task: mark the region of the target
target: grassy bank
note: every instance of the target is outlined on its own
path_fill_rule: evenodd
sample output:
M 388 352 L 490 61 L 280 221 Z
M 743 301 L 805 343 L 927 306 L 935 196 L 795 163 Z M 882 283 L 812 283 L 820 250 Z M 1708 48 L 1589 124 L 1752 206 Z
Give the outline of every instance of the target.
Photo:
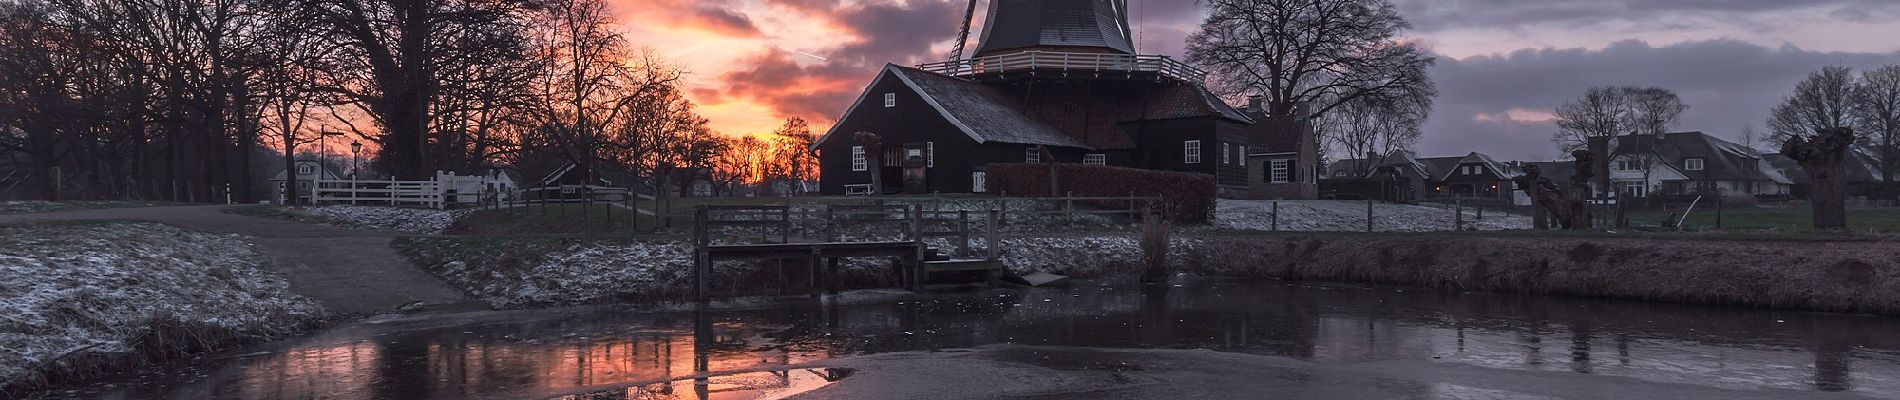
M 1469 291 L 1565 295 L 1786 309 L 1900 315 L 1900 247 L 1884 239 L 1830 242 L 1734 240 L 1696 237 L 1662 238 L 1614 238 L 1579 236 L 1441 235 L 1259 235 L 1204 238 L 1185 271 L 1204 275 L 1268 277 L 1408 285 Z
M 286 281 L 262 268 L 267 258 L 251 249 L 241 237 L 183 230 L 159 224 L 116 222 L 72 222 L 0 227 L 0 281 L 0 390 L 15 390 L 84 379 L 183 356 L 284 336 L 320 323 L 322 314 L 316 303 L 290 292 Z

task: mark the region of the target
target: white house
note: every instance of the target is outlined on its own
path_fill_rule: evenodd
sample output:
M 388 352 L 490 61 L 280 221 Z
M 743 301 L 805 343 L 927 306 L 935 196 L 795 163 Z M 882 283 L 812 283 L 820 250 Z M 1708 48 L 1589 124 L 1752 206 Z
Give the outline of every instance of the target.
M 1795 183 L 1772 165 L 1756 150 L 1699 132 L 1682 132 L 1657 135 L 1630 135 L 1595 139 L 1609 154 L 1609 176 L 1614 193 L 1636 197 L 1646 197 L 1653 194 L 1788 195 Z

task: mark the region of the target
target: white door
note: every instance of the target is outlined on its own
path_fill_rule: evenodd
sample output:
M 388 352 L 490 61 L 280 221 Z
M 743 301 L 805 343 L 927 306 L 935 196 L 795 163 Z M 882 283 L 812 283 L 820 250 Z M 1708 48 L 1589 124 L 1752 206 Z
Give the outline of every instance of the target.
M 986 172 L 978 171 L 972 173 L 971 187 L 973 193 L 987 193 L 986 180 Z

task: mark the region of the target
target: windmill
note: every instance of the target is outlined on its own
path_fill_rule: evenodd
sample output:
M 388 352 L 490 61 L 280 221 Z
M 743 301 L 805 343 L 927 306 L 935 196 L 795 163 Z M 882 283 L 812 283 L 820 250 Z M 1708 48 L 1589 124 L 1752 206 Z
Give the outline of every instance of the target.
M 950 75 L 956 75 L 961 68 L 959 62 L 962 58 L 971 28 L 972 22 L 977 6 L 978 0 L 969 0 L 968 6 L 966 12 L 958 37 L 954 43 L 952 52 L 948 60 L 951 66 L 948 71 Z

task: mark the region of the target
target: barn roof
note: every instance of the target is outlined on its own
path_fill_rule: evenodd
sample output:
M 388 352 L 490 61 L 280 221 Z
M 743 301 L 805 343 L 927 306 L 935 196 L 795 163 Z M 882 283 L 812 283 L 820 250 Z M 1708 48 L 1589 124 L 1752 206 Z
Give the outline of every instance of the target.
M 1024 114 L 1014 100 L 994 89 L 971 81 L 907 67 L 887 65 L 884 71 L 870 86 L 874 86 L 887 77 L 898 79 L 920 96 L 944 118 L 978 143 L 999 143 L 1056 146 L 1087 149 L 1093 148 L 1048 124 L 1036 120 Z M 837 133 L 838 124 L 813 144 L 814 148 Z M 848 116 L 867 99 L 862 95 L 844 115 Z
M 1012 0 L 991 2 L 981 39 L 975 55 L 980 56 L 999 51 L 1034 47 L 1093 48 L 1124 54 L 1135 54 L 1124 10 L 1120 10 L 1116 0 Z

